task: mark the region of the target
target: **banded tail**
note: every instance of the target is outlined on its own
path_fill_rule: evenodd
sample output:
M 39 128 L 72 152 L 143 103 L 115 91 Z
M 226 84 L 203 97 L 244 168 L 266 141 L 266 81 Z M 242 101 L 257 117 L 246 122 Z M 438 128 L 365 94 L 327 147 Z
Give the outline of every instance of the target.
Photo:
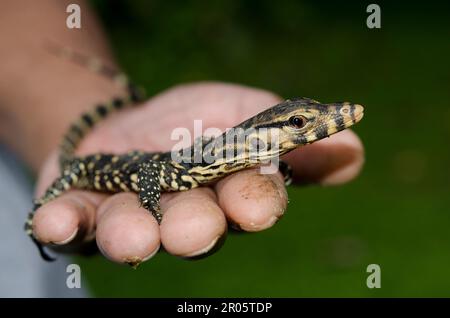
M 69 48 L 60 46 L 54 42 L 48 41 L 46 46 L 49 52 L 57 56 L 68 60 L 91 71 L 107 78 L 116 83 L 127 90 L 127 96 L 123 97 L 117 97 L 104 104 L 99 104 L 92 110 L 82 114 L 78 120 L 72 124 L 67 132 L 64 136 L 60 148 L 60 156 L 59 160 L 61 169 L 67 166 L 73 160 L 75 151 L 79 143 L 95 125 L 98 122 L 113 112 L 136 104 L 146 98 L 143 89 L 130 82 L 125 74 L 105 64 L 99 59 L 84 55 Z

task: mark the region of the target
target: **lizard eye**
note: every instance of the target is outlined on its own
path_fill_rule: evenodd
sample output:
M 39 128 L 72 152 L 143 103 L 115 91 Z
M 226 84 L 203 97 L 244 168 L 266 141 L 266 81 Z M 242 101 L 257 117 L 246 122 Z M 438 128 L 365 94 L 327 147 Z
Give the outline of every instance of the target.
M 307 121 L 307 119 L 303 116 L 293 116 L 289 118 L 289 122 L 291 126 L 298 129 L 302 128 L 306 125 Z

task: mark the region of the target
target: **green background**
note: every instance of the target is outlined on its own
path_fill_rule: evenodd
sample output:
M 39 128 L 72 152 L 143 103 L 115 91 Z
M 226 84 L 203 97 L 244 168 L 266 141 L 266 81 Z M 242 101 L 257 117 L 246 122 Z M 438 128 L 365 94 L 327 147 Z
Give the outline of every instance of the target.
M 188 296 L 223 297 L 242 296 L 331 297 L 450 296 L 450 185 L 449 181 L 450 93 L 450 47 L 449 6 L 437 1 L 391 4 L 380 1 L 382 29 L 366 28 L 366 2 L 264 1 L 99 1 L 92 1 L 104 23 L 118 58 L 125 70 L 152 95 L 179 83 L 203 80 L 229 81 L 268 89 L 286 97 L 306 96 L 323 101 L 350 100 L 365 105 L 365 119 L 355 128 L 366 146 L 366 164 L 360 176 L 348 185 L 330 188 L 313 187 L 289 187 L 290 204 L 283 220 L 273 228 L 257 234 L 230 234 L 221 250 L 206 259 L 195 261 L 182 260 L 163 252 L 136 270 L 106 261 L 100 256 L 78 259 L 94 296 L 183 297 Z M 381 265 L 381 289 L 367 289 L 366 284 L 366 267 L 372 263 Z

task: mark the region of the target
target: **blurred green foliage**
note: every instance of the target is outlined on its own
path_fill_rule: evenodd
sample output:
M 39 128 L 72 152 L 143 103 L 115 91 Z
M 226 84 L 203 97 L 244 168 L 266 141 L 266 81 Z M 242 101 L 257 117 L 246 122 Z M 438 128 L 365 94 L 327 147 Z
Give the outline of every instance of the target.
M 261 1 L 114 1 L 98 0 L 93 2 L 103 21 L 119 60 L 130 75 L 154 94 L 179 83 L 203 80 L 229 81 L 267 89 L 286 97 L 307 96 L 326 102 L 348 100 L 366 105 L 365 118 L 356 128 L 366 147 L 366 164 L 360 177 L 350 184 L 335 188 L 307 187 L 289 189 L 290 204 L 285 217 L 272 229 L 256 234 L 230 234 L 224 247 L 211 257 L 197 261 L 180 260 L 163 252 L 136 271 L 106 261 L 100 256 L 79 259 L 94 296 L 180 297 L 189 296 L 245 296 L 330 297 L 450 296 L 450 184 L 449 180 L 450 94 L 450 7 L 444 2 L 427 1 L 420 4 L 376 1 L 382 8 L 382 29 L 372 31 L 366 27 L 367 2 Z M 371 263 L 380 264 L 382 272 L 382 289 L 371 290 L 366 287 L 366 266 Z

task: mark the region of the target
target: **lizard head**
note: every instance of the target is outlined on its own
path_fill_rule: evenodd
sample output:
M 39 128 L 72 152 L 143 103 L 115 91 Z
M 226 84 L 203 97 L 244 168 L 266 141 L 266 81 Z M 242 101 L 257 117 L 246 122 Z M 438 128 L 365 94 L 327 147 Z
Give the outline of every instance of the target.
M 206 154 L 214 159 L 205 164 L 191 166 L 190 174 L 195 177 L 197 183 L 206 183 L 238 170 L 254 166 L 274 159 L 300 146 L 312 143 L 352 126 L 361 120 L 363 116 L 363 106 L 346 102 L 342 103 L 323 104 L 311 99 L 297 98 L 298 99 L 287 100 L 268 109 L 252 117 L 224 133 L 220 136 L 206 141 L 202 138 L 200 148 L 203 152 L 204 159 Z M 195 151 L 195 147 L 190 147 L 190 153 Z
M 287 100 L 264 111 L 251 118 L 240 125 L 245 129 L 252 128 L 256 131 L 255 135 L 262 135 L 261 130 L 275 132 L 277 136 L 278 150 L 268 148 L 261 153 L 262 157 L 269 157 L 286 153 L 300 146 L 312 143 L 341 131 L 354 125 L 362 119 L 364 109 L 362 105 L 345 102 L 325 104 L 307 98 L 297 98 L 295 99 Z

